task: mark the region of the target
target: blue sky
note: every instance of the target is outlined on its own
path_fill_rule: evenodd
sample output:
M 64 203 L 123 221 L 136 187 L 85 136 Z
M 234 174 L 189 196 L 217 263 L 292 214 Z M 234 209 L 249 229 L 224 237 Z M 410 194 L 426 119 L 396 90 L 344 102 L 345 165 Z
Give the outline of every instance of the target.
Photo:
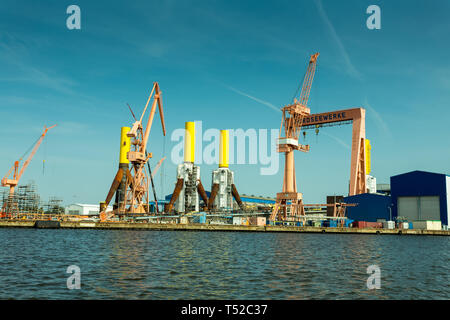
M 58 124 L 48 135 L 20 182 L 35 181 L 44 201 L 50 196 L 61 196 L 65 203 L 96 203 L 104 199 L 117 168 L 120 127 L 133 124 L 126 103 L 130 104 L 136 113 L 141 112 L 153 81 L 158 81 L 162 90 L 168 136 L 163 139 L 159 120 L 155 121 L 150 136 L 149 151 L 154 153 L 153 166 L 164 154 L 170 159 L 170 149 L 177 143 L 170 141 L 171 131 L 184 126 L 185 121 L 202 120 L 203 129 L 279 128 L 281 114 L 267 105 L 281 107 L 290 102 L 303 76 L 310 54 L 320 52 L 309 103 L 313 113 L 363 106 L 367 110 L 366 133 L 372 144 L 372 173 L 379 183 L 388 182 L 391 175 L 416 170 L 449 173 L 450 45 L 448 38 L 450 31 L 450 1 L 440 1 L 220 1 L 19 1 L 1 1 L 0 10 L 0 176 L 4 175 L 12 165 L 38 137 L 44 125 Z M 297 184 L 307 203 L 323 203 L 327 194 L 347 194 L 350 164 L 351 125 L 321 129 L 318 136 L 309 131 L 306 142 L 311 145 L 310 153 L 296 153 Z M 260 176 L 260 165 L 232 165 L 240 193 L 271 196 L 282 190 L 282 169 L 274 176 Z M 176 164 L 166 161 L 156 178 L 158 195 L 170 193 L 174 186 Z M 366 8 L 373 3 L 381 7 L 381 30 L 368 30 Z M 66 8 L 75 3 L 81 8 L 81 30 L 68 30 Z M 202 179 L 206 189 L 210 189 L 212 165 L 202 165 Z M 43 173 L 42 162 L 45 158 L 46 166 Z

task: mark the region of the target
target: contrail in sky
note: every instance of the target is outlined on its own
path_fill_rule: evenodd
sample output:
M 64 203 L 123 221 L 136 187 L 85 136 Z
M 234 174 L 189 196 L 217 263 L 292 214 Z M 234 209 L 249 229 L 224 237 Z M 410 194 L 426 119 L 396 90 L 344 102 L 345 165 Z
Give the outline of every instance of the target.
M 320 15 L 322 19 L 328 28 L 331 35 L 333 39 L 337 45 L 340 52 L 343 57 L 346 64 L 348 68 L 349 73 L 353 76 L 359 79 L 361 78 L 360 74 L 356 68 L 354 67 L 346 50 L 333 25 L 329 19 L 323 7 L 321 0 L 316 0 L 315 2 L 318 9 Z
M 387 124 L 383 119 L 381 115 L 370 105 L 367 98 L 365 98 L 365 106 L 369 109 L 367 110 L 371 111 L 378 126 L 380 130 L 381 130 L 390 137 L 392 137 L 392 135 Z
M 344 142 L 344 141 L 339 138 L 335 137 L 335 136 L 328 133 L 324 131 L 322 131 L 322 133 L 331 138 L 347 149 L 350 150 L 350 146 Z
M 278 112 L 281 112 L 280 108 L 277 107 L 270 103 L 255 97 L 239 90 L 227 85 L 225 85 L 227 88 L 241 95 L 249 98 L 261 104 L 265 105 Z

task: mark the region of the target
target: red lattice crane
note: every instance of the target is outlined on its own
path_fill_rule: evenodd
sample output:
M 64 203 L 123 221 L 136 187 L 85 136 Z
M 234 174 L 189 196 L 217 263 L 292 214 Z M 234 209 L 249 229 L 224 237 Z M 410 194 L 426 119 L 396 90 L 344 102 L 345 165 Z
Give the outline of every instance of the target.
M 307 106 L 312 83 L 315 74 L 316 64 L 319 53 L 316 53 L 311 56 L 303 82 L 302 88 L 299 100 L 295 98 L 293 104 L 286 106 L 281 109 L 282 113 L 282 119 L 277 151 L 285 153 L 285 163 L 283 185 L 282 193 L 277 193 L 276 202 L 270 218 L 273 221 L 277 219 L 284 220 L 289 220 L 288 217 L 293 220 L 297 220 L 305 214 L 303 204 L 302 193 L 298 193 L 297 189 L 295 173 L 294 151 L 299 150 L 305 152 L 309 152 L 309 145 L 305 145 L 299 144 L 299 137 L 303 120 L 306 116 L 310 115 L 310 110 Z

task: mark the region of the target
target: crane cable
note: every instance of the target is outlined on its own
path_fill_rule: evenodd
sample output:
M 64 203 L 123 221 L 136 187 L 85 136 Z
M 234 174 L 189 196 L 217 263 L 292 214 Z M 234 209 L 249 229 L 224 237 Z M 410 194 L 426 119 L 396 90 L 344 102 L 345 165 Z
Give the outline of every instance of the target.
M 147 165 L 151 182 L 151 184 L 153 192 L 155 203 L 156 213 L 160 213 L 158 211 L 158 202 L 156 194 L 156 192 L 152 175 L 152 172 L 150 166 L 149 161 L 147 161 Z M 148 153 L 145 149 L 145 153 L 147 157 L 148 155 Z
M 41 135 L 26 151 L 20 158 L 19 161 L 23 160 L 23 159 L 31 150 L 36 144 L 38 142 L 42 135 Z
M 303 78 L 303 82 L 299 82 L 299 84 L 291 100 L 294 101 L 295 98 L 300 90 L 300 89 L 303 85 L 303 83 L 305 79 L 307 73 L 309 69 L 308 67 L 304 74 L 302 80 Z

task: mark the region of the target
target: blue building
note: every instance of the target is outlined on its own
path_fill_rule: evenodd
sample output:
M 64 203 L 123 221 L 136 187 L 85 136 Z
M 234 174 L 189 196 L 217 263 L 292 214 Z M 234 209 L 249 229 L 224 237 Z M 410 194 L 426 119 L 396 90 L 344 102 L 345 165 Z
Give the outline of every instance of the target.
M 391 197 L 386 195 L 369 193 L 368 193 L 345 197 L 341 200 L 345 203 L 354 203 L 358 205 L 354 207 L 347 207 L 346 214 L 348 218 L 356 221 L 360 221 L 377 222 L 378 219 L 391 220 L 392 213 L 391 212 Z
M 450 198 L 449 194 L 450 190 L 450 177 L 445 174 L 434 173 L 422 171 L 413 171 L 391 177 L 391 194 L 393 206 L 392 207 L 393 216 L 406 217 L 408 221 L 427 220 L 440 220 L 443 225 L 448 225 L 450 218 L 449 216 Z

